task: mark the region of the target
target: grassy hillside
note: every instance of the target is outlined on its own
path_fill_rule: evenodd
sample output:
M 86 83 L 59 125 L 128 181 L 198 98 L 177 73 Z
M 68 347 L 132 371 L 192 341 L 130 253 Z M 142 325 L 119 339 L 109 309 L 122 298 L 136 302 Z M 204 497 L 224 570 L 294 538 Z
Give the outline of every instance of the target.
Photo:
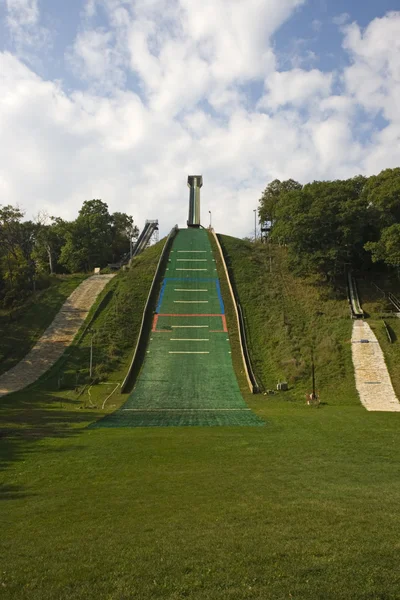
M 311 389 L 311 353 L 313 349 L 316 369 L 317 387 L 321 395 L 321 401 L 331 404 L 349 404 L 358 403 L 353 374 L 350 343 L 352 323 L 349 317 L 349 310 L 345 289 L 336 291 L 317 279 L 297 277 L 289 270 L 285 248 L 264 244 L 254 244 L 227 236 L 221 236 L 220 240 L 222 245 L 230 273 L 244 312 L 251 356 L 256 375 L 266 389 L 275 389 L 279 380 L 288 382 L 291 389 L 284 398 L 304 401 L 304 394 Z
M 35 294 L 25 303 L 16 310 L 0 310 L 0 374 L 8 370 L 17 364 L 30 350 L 45 330 L 51 323 L 64 302 L 77 286 L 85 279 L 87 275 L 78 274 L 67 276 L 55 276 L 50 278 L 50 286 L 46 289 Z
M 90 404 L 93 399 L 105 397 L 113 388 L 105 388 L 104 383 L 121 382 L 125 375 L 135 347 L 140 328 L 143 311 L 158 261 L 166 240 L 164 239 L 146 250 L 134 260 L 130 269 L 119 272 L 116 276 L 106 287 L 92 308 L 84 327 L 71 347 L 55 366 L 33 387 L 59 393 L 61 396 L 72 393 Z M 89 376 L 90 352 L 91 343 L 93 343 L 93 369 L 92 380 Z M 91 390 L 89 399 L 85 390 L 87 384 L 96 384 Z M 84 390 L 86 395 L 81 396 Z

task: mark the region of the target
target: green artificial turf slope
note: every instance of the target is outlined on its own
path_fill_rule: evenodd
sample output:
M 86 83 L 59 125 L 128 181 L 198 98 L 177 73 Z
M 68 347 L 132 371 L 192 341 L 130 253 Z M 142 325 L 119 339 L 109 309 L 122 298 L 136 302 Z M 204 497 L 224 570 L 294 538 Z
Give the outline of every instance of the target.
M 98 422 L 93 426 L 106 427 L 183 426 L 264 425 L 263 421 L 257 417 L 245 403 L 239 389 L 232 362 L 231 349 L 225 318 L 225 310 L 213 252 L 205 229 L 188 229 L 178 231 L 170 251 L 146 352 L 144 363 L 135 386 L 126 403 L 115 413 Z

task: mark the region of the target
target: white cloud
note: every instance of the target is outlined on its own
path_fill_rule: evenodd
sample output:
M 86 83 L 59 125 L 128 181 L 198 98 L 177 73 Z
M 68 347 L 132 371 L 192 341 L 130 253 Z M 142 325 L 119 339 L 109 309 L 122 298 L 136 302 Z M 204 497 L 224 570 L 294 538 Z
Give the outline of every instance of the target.
M 364 108 L 373 112 L 383 111 L 384 116 L 389 120 L 397 121 L 399 119 L 398 102 L 400 91 L 400 12 L 391 12 L 382 18 L 374 19 L 363 32 L 355 22 L 345 28 L 344 48 L 349 52 L 353 63 L 344 73 L 346 89 Z
M 131 70 L 138 79 L 150 105 L 154 110 L 168 112 L 172 117 L 181 111 L 205 98 L 218 109 L 237 101 L 237 95 L 232 86 L 264 77 L 275 69 L 275 58 L 270 43 L 271 36 L 296 7 L 300 6 L 305 0 L 249 0 L 245 3 L 226 0 L 205 0 L 195 5 L 187 0 L 138 0 L 135 4 L 121 0 L 97 0 L 97 4 L 91 2 L 86 6 L 91 14 L 100 3 L 108 14 L 114 38 L 107 40 L 107 46 L 102 45 L 95 48 L 88 42 L 94 37 L 90 29 L 79 35 L 75 49 L 75 63 L 81 61 L 82 51 L 90 54 L 92 62 L 99 64 L 111 53 L 122 63 L 127 59 L 127 51 Z M 83 71 L 83 79 L 90 80 L 94 76 L 89 64 Z
M 260 100 L 259 107 L 274 110 L 289 104 L 300 107 L 318 100 L 329 95 L 331 90 L 332 82 L 332 74 L 326 74 L 316 69 L 308 71 L 297 68 L 289 71 L 279 72 L 274 72 L 268 77 L 265 83 L 268 93 Z
M 104 92 L 107 92 L 115 87 L 123 87 L 126 78 L 122 56 L 114 46 L 114 37 L 112 32 L 100 29 L 84 31 L 77 36 L 73 47 L 67 54 L 67 58 L 75 74 L 82 79 L 93 83 Z
M 50 36 L 48 30 L 40 25 L 40 14 L 38 0 L 6 0 L 7 15 L 6 20 L 13 41 L 18 52 L 22 54 L 26 47 L 32 47 L 39 48 L 49 42 Z
M 337 16 L 332 19 L 332 22 L 337 25 L 339 26 L 343 26 L 344 25 L 350 20 L 350 16 L 348 13 L 344 12 Z
M 400 163 L 400 125 L 397 107 L 400 73 L 398 45 L 400 30 L 399 12 L 373 21 L 364 32 L 355 23 L 344 27 L 344 47 L 352 63 L 339 73 L 325 73 L 317 69 L 295 68 L 280 73 L 271 43 L 271 35 L 300 4 L 298 0 L 245 1 L 207 0 L 195 4 L 186 0 L 88 0 L 82 26 L 69 52 L 70 64 L 88 85 L 88 90 L 66 93 L 61 84 L 40 78 L 11 53 L 0 53 L 0 126 L 3 140 L 0 149 L 0 186 L 2 203 L 21 204 L 33 215 L 43 208 L 52 214 L 74 219 L 84 199 L 103 198 L 112 210 L 129 211 L 141 226 L 146 218 L 159 218 L 163 234 L 176 222 L 184 225 L 187 215 L 186 176 L 192 172 L 203 173 L 202 205 L 205 222 L 211 209 L 216 230 L 235 235 L 249 235 L 253 226 L 253 210 L 263 189 L 270 179 L 295 178 L 302 182 L 318 179 L 349 177 L 360 172 L 370 174 Z M 265 81 L 265 93 L 259 105 L 250 96 L 248 84 L 255 83 L 260 88 Z M 101 29 L 91 21 L 100 5 L 110 21 Z M 382 133 L 375 130 L 373 117 L 382 111 L 389 123 Z M 358 121 L 360 107 L 370 115 L 363 124 Z M 331 91 L 336 83 L 342 82 L 342 93 Z M 40 27 L 39 17 L 33 13 L 34 24 L 26 27 Z M 127 90 L 128 77 L 137 86 Z

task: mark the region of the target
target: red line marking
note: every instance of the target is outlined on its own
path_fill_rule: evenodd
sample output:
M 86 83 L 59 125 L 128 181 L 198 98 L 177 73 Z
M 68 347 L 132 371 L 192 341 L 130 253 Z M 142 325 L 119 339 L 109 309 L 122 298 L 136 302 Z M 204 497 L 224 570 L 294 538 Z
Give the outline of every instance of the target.
M 225 315 L 221 315 L 223 326 L 223 330 L 224 332 L 228 332 L 226 321 L 226 319 Z
M 158 317 L 220 317 L 224 318 L 224 315 L 218 314 L 164 314 L 160 313 L 159 312 Z
M 155 314 L 153 319 L 153 323 L 152 330 L 153 332 L 156 331 L 157 323 L 159 315 L 157 314 Z

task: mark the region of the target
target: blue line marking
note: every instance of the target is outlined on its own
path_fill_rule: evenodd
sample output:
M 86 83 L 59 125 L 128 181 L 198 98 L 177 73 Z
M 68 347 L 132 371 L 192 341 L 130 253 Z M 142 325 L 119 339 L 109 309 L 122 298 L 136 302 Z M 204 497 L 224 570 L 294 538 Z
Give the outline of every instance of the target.
M 161 289 L 158 303 L 156 309 L 156 313 L 159 313 L 165 291 L 167 281 L 168 280 L 164 279 Z
M 220 284 L 219 280 L 216 280 L 216 284 L 217 292 L 220 304 L 221 314 L 225 315 L 224 309 L 224 305 L 221 292 Z

